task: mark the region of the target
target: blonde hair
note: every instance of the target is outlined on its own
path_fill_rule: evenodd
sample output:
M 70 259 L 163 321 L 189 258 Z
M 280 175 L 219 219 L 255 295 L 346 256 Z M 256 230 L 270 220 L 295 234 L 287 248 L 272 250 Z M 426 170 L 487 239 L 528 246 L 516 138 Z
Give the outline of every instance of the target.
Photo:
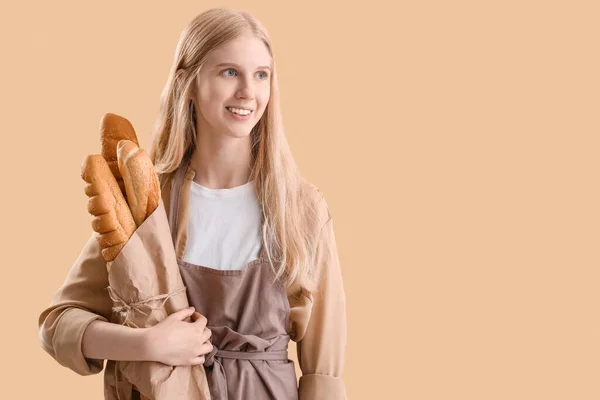
M 262 234 L 268 259 L 277 279 L 281 279 L 285 286 L 310 291 L 314 290 L 317 277 L 314 273 L 314 264 L 320 232 L 325 222 L 321 217 L 320 204 L 322 197 L 318 189 L 300 175 L 285 137 L 281 117 L 276 69 L 269 36 L 262 24 L 248 12 L 222 8 L 213 8 L 198 15 L 183 29 L 177 45 L 173 64 L 161 96 L 160 110 L 153 130 L 149 153 L 162 184 L 166 183 L 181 164 L 191 158 L 196 146 L 196 111 L 193 103 L 189 98 L 190 91 L 194 88 L 198 74 L 211 50 L 244 34 L 252 34 L 264 43 L 272 59 L 270 98 L 263 115 L 251 132 L 252 171 L 251 175 L 264 216 Z

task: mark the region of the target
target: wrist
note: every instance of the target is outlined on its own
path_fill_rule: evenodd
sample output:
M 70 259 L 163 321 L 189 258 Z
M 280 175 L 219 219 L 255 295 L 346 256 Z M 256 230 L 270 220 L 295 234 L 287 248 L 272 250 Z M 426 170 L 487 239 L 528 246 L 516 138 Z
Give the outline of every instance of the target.
M 154 345 L 155 341 L 153 337 L 153 332 L 152 328 L 141 328 L 135 330 L 139 331 L 139 338 L 137 342 L 140 344 L 140 351 L 143 361 L 154 361 L 156 356 L 155 351 L 155 347 Z

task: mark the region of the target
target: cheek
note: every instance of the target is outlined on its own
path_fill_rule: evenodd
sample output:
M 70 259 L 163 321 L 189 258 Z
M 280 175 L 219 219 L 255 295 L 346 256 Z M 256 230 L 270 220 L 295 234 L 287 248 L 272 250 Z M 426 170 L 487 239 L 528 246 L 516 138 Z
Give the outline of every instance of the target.
M 259 96 L 260 102 L 260 109 L 264 111 L 270 99 L 270 88 L 267 88 L 260 93 L 260 98 Z
M 206 110 L 211 109 L 213 110 L 218 109 L 225 99 L 226 98 L 226 94 L 223 89 L 222 85 L 215 84 L 215 83 L 208 80 L 205 80 L 198 90 L 199 92 L 199 101 Z
M 205 115 L 211 115 L 213 116 L 220 111 L 222 103 L 218 93 L 214 91 L 209 90 L 205 90 L 199 97 L 199 106 Z

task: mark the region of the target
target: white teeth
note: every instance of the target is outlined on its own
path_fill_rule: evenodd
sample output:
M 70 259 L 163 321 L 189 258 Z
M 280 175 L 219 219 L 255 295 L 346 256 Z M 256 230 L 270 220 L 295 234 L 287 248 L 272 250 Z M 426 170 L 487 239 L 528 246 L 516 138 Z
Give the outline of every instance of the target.
M 238 109 L 237 108 L 227 107 L 228 110 L 239 115 L 248 115 L 252 112 L 250 110 Z

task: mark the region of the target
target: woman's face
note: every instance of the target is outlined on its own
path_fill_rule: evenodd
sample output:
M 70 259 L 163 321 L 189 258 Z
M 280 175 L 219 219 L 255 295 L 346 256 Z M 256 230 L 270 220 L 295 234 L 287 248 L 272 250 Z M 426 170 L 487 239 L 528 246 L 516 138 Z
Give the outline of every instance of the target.
M 238 138 L 247 136 L 258 122 L 262 116 L 270 97 L 271 65 L 271 57 L 265 45 L 258 39 L 253 36 L 245 35 L 232 40 L 213 50 L 209 55 L 198 76 L 196 91 L 193 98 L 197 108 L 198 118 L 198 131 L 202 134 L 212 134 L 225 135 Z

